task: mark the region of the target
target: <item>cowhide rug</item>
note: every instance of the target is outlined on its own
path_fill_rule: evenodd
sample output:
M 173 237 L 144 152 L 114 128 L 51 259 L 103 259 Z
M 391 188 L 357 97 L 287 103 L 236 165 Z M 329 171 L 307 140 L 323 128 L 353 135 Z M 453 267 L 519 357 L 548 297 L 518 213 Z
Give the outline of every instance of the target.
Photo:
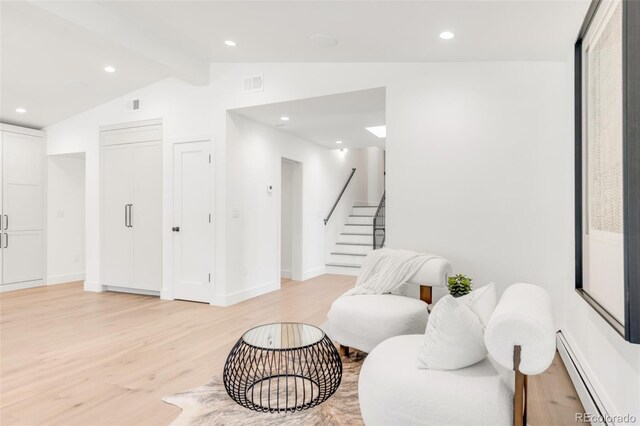
M 365 356 L 359 352 L 355 352 L 348 358 L 342 358 L 343 366 L 343 374 L 341 383 L 336 393 L 320 405 L 313 408 L 293 413 L 261 413 L 242 407 L 230 398 L 225 390 L 221 375 L 214 377 L 206 385 L 187 391 L 163 397 L 163 401 L 177 406 L 182 409 L 182 413 L 172 422 L 172 426 L 203 425 L 227 425 L 231 426 L 254 425 L 316 425 L 337 426 L 344 425 L 355 426 L 364 424 L 361 417 L 358 400 L 358 378 L 360 369 Z

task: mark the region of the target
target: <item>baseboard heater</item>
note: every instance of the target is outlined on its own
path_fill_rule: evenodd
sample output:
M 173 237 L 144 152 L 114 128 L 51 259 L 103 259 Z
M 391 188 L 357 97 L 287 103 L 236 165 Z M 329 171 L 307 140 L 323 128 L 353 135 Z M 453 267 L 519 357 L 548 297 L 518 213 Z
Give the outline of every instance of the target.
M 593 386 L 587 377 L 582 367 L 561 331 L 557 331 L 557 349 L 567 370 L 586 413 L 591 415 L 591 425 L 616 426 L 612 423 L 606 421 L 610 418 L 602 402 L 598 397 Z M 580 421 L 575 422 L 580 424 Z

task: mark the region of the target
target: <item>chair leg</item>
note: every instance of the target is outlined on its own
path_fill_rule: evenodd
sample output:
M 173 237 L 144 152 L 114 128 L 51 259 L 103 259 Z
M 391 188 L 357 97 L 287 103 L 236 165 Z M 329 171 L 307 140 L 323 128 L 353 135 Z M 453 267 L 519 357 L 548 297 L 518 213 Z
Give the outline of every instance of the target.
M 521 359 L 521 346 L 518 345 L 514 347 L 514 368 L 515 372 L 514 395 L 514 426 L 526 426 L 527 402 L 528 397 L 527 392 L 528 379 L 527 376 L 519 371 L 519 367 Z
M 347 346 L 340 345 L 339 350 L 341 356 L 345 357 L 349 357 L 350 353 L 350 348 Z

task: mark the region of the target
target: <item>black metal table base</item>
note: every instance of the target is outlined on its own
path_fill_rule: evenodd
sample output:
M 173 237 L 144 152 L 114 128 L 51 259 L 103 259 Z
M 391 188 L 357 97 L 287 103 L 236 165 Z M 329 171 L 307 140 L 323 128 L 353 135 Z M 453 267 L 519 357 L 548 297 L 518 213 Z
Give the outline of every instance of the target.
M 342 376 L 342 363 L 337 349 L 326 335 L 314 344 L 298 348 L 277 349 L 256 347 L 247 343 L 241 338 L 232 349 L 224 365 L 223 380 L 227 392 L 238 404 L 253 410 L 263 412 L 292 412 L 307 409 L 318 405 L 325 401 L 338 389 Z

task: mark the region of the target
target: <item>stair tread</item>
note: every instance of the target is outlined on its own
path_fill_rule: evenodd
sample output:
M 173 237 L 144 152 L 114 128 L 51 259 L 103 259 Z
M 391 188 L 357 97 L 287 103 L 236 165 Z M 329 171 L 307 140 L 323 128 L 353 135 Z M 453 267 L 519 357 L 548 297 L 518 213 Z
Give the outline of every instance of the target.
M 357 243 L 341 242 L 337 242 L 336 245 L 345 245 L 362 246 L 370 246 L 373 244 L 369 243 Z
M 371 233 L 341 233 L 341 235 L 347 235 L 364 236 L 373 236 L 373 234 Z
M 367 254 L 355 253 L 337 252 L 331 252 L 331 255 L 339 255 L 354 256 L 365 257 L 366 255 Z
M 372 218 L 376 216 L 374 215 L 349 215 L 349 217 L 370 217 Z
M 377 205 L 354 205 L 353 208 L 376 208 L 379 206 Z
M 347 226 L 368 226 L 370 227 L 374 225 L 370 224 L 351 224 L 348 223 L 344 225 Z
M 357 268 L 361 268 L 361 265 L 354 264 L 340 263 L 327 263 L 326 266 L 339 267 Z

